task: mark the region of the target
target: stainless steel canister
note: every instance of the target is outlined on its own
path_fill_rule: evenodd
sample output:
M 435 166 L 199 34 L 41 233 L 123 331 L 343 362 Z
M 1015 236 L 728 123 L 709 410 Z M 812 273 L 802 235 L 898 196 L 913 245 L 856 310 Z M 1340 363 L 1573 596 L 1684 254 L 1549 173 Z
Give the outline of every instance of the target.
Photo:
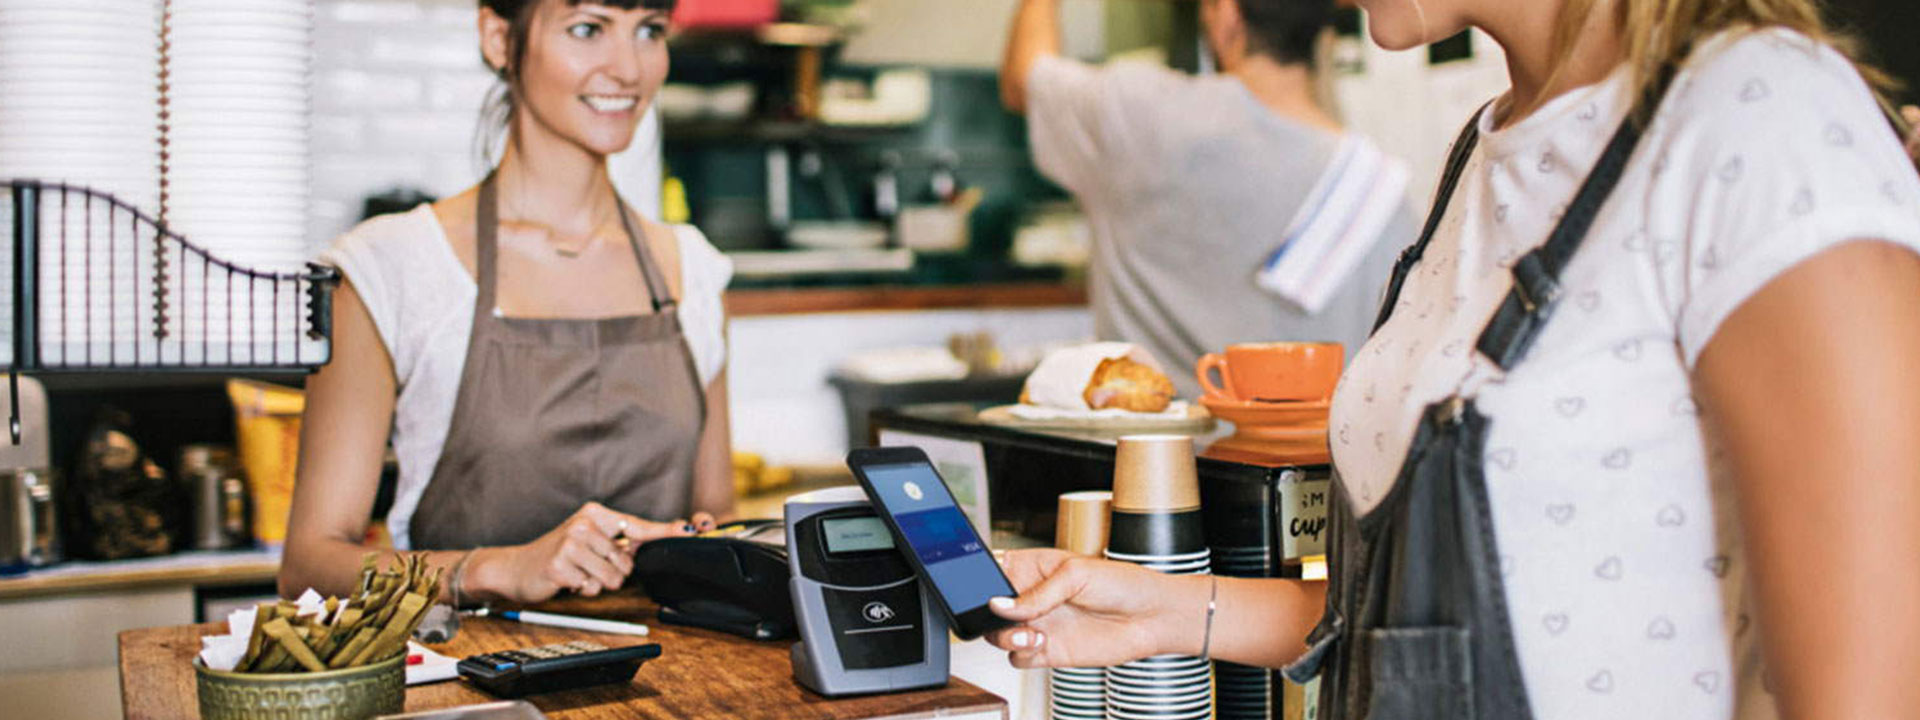
M 179 475 L 192 499 L 193 511 L 193 548 L 205 550 L 226 549 L 251 545 L 251 505 L 243 472 L 230 448 L 214 445 L 188 445 L 181 450 Z

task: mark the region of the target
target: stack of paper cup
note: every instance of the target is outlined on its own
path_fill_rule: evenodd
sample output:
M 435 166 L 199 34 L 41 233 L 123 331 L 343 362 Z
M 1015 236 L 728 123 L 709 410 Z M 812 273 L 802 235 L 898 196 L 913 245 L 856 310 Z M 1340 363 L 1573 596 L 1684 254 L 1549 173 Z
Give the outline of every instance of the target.
M 157 0 L 0 0 L 0 178 L 39 180 L 95 189 L 151 214 L 157 210 L 160 184 L 159 133 L 159 6 Z M 50 343 L 130 344 L 135 336 L 135 292 L 128 285 L 108 283 L 110 272 L 125 277 L 149 266 L 106 201 L 88 202 L 77 192 L 63 204 L 56 189 L 39 202 L 41 339 Z M 0 315 L 11 316 L 12 253 L 0 256 Z M 65 304 L 75 321 L 67 324 L 44 309 Z M 119 228 L 117 243 L 109 243 L 105 232 L 87 233 L 88 228 Z M 0 354 L 11 363 L 11 336 L 0 339 Z M 7 204 L 8 227 L 22 210 Z M 59 261 L 63 249 L 74 261 L 63 266 Z M 101 319 L 88 325 L 79 318 L 94 314 Z
M 1122 436 L 1117 445 L 1113 503 L 1106 557 L 1173 574 L 1210 574 L 1210 552 L 1205 543 L 1192 438 L 1172 435 Z M 1185 720 L 1212 717 L 1214 708 L 1212 667 L 1205 658 L 1163 654 L 1105 670 L 1108 716 L 1120 720 L 1172 719 Z
M 1113 494 L 1109 491 L 1086 491 L 1060 495 L 1058 502 L 1058 521 L 1056 527 L 1056 547 L 1080 554 L 1098 557 L 1104 550 L 1107 543 L 1109 513 Z M 1107 716 L 1104 668 L 1055 668 L 1049 673 L 1050 716 L 1056 720 L 1104 720 Z
M 313 0 L 167 0 L 166 26 L 165 161 L 165 219 L 171 229 L 222 260 L 252 271 L 297 272 L 311 256 L 306 237 L 310 200 L 310 82 L 314 17 Z M 274 298 L 270 283 L 216 266 L 201 268 L 199 259 L 188 257 L 180 272 L 208 275 L 205 285 L 189 283 L 177 303 L 185 316 L 206 321 L 186 325 L 187 347 L 208 334 L 217 349 L 209 348 L 210 361 L 237 363 L 271 362 L 276 350 L 290 356 L 304 300 L 285 292 Z
M 1276 708 L 1273 671 L 1263 668 L 1216 661 L 1215 666 L 1217 695 L 1216 700 L 1217 717 L 1223 720 L 1266 720 L 1273 716 Z M 1213 546 L 1212 569 L 1218 575 L 1241 577 L 1273 577 L 1272 564 L 1268 547 L 1224 547 Z

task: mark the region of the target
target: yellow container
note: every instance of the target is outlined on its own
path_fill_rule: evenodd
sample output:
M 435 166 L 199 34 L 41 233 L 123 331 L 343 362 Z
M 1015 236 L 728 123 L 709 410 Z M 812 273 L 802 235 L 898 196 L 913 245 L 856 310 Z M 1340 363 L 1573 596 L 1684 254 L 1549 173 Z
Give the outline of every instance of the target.
M 254 504 L 254 536 L 260 543 L 277 546 L 285 541 L 297 466 L 302 414 L 304 410 L 304 392 L 293 388 L 244 380 L 231 380 L 226 387 L 235 412 L 237 443 Z

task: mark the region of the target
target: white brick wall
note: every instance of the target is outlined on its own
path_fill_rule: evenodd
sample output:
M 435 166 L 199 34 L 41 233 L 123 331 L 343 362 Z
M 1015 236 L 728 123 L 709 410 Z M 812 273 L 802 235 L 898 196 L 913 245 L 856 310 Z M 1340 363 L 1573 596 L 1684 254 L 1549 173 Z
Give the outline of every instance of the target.
M 493 81 L 480 62 L 476 33 L 476 3 L 471 0 L 321 0 L 316 15 L 313 119 L 314 205 L 309 235 L 321 247 L 358 220 L 364 196 L 400 185 L 414 186 L 436 195 L 452 194 L 476 182 L 483 169 L 471 149 L 481 103 Z
M 317 250 L 357 222 L 365 196 L 403 185 L 422 189 L 436 196 L 452 195 L 476 183 L 486 170 L 472 148 L 481 108 L 494 79 L 482 66 L 477 37 L 477 3 L 473 0 L 319 0 L 316 16 L 313 119 L 314 199 L 309 234 Z M 624 196 L 643 214 L 658 215 L 657 136 L 648 122 L 636 137 L 634 149 L 616 158 L 611 168 Z

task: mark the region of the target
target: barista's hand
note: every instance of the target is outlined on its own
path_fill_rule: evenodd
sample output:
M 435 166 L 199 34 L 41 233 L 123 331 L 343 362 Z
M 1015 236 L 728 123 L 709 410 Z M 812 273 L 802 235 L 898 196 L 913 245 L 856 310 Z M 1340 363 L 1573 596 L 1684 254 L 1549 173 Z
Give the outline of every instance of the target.
M 702 511 L 694 513 L 689 523 L 692 532 L 703 532 L 714 529 L 718 525 L 715 516 L 708 512 Z
M 1912 128 L 1909 135 L 1906 139 L 1906 149 L 1910 157 L 1920 164 L 1920 106 L 1909 105 L 1901 109 L 1902 116 Z
M 693 525 L 684 520 L 660 524 L 609 509 L 591 501 L 550 532 L 525 545 L 485 549 L 486 556 L 476 556 L 470 573 L 481 573 L 482 588 L 505 600 L 524 603 L 544 601 L 568 589 L 586 596 L 596 596 L 604 590 L 619 588 L 633 568 L 632 555 L 640 544 L 654 539 L 692 534 Z
M 1187 597 L 1197 590 L 1202 609 L 1206 601 L 1205 577 L 1164 575 L 1134 565 L 1098 559 L 1052 549 L 1009 551 L 1002 562 L 1006 573 L 1021 595 L 1015 599 L 997 598 L 990 604 L 996 614 L 1022 624 L 990 633 L 987 638 L 994 646 L 1010 651 L 1010 662 L 1017 667 L 1099 667 L 1113 665 L 1160 653 L 1184 650 L 1197 652 L 1201 633 L 1197 627 L 1185 627 L 1179 609 L 1193 602 Z

